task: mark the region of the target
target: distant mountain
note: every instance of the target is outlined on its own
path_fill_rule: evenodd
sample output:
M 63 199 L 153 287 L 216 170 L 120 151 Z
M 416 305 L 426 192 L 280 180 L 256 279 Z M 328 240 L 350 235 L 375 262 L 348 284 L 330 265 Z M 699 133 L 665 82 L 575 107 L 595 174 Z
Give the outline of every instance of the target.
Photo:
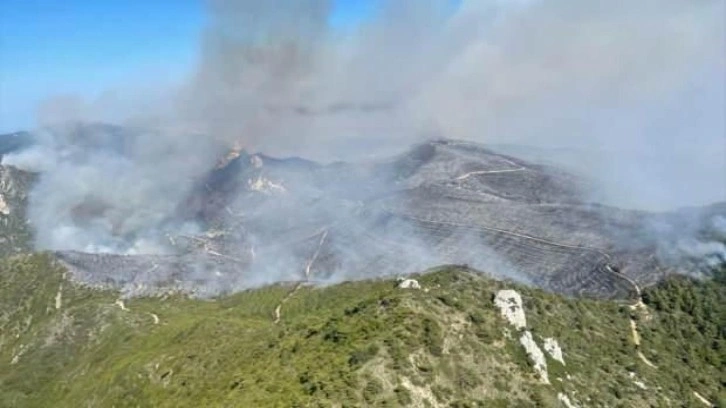
M 25 132 L 16 132 L 14 133 L 4 134 L 0 135 L 0 156 L 13 152 L 17 151 L 30 146 L 35 143 L 35 139 L 32 134 Z
M 718 220 L 726 220 L 726 204 L 659 214 L 629 210 L 588 202 L 587 182 L 552 165 L 542 165 L 492 151 L 485 146 L 463 141 L 441 140 L 419 144 L 389 159 L 359 163 L 340 162 L 324 165 L 300 158 L 277 158 L 235 150 L 197 180 L 188 195 L 161 225 L 149 226 L 165 253 L 141 255 L 57 252 L 57 256 L 79 281 L 143 295 L 182 289 L 199 295 L 212 296 L 281 281 L 299 280 L 332 282 L 412 273 L 442 264 L 465 264 L 503 278 L 511 278 L 558 293 L 594 297 L 632 299 L 643 288 L 674 274 L 702 274 L 706 266 L 723 261 L 724 228 L 716 228 Z M 81 153 L 102 151 L 104 157 L 118 156 L 130 161 L 138 150 L 140 130 L 104 124 L 75 124 L 60 134 Z M 10 230 L 22 231 L 23 242 L 30 242 L 24 211 L 33 175 L 4 167 L 6 194 L 14 209 Z M 71 221 L 82 225 L 122 224 L 125 219 L 101 220 L 115 205 L 98 196 L 75 204 Z M 135 231 L 126 231 L 119 239 L 135 240 Z
M 282 280 L 335 281 L 393 275 L 417 271 L 441 264 L 464 263 L 503 278 L 514 278 L 558 293 L 611 298 L 634 298 L 642 286 L 652 285 L 670 274 L 701 272 L 695 265 L 682 261 L 690 255 L 663 250 L 676 247 L 684 231 L 709 229 L 713 220 L 726 214 L 724 206 L 662 214 L 620 209 L 584 201 L 586 184 L 574 175 L 550 166 L 539 165 L 497 153 L 477 144 L 444 140 L 425 143 L 389 160 L 365 163 L 338 163 L 323 165 L 300 159 L 277 159 L 241 152 L 201 178 L 174 215 L 170 215 L 168 225 L 195 223 L 205 232 L 192 237 L 169 230 L 174 256 L 122 256 L 76 253 L 57 253 L 72 272 L 88 282 L 136 292 L 141 286 L 146 294 L 173 288 L 214 288 L 212 292 L 233 291 Z M 130 262 L 137 268 L 156 271 L 151 275 L 122 272 Z M 664 224 L 671 233 L 660 233 L 653 228 Z

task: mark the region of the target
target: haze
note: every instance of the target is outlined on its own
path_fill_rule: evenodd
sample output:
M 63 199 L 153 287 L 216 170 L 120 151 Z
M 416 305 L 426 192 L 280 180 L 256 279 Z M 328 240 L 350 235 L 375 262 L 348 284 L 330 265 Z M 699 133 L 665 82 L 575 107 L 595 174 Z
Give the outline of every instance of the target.
M 171 173 L 186 177 L 206 167 L 218 152 L 233 146 L 280 155 L 298 155 L 324 161 L 381 156 L 427 138 L 466 139 L 516 149 L 526 155 L 562 164 L 593 179 L 598 187 L 593 199 L 621 206 L 661 210 L 726 200 L 726 172 L 724 3 L 720 1 L 643 0 L 600 3 L 565 0 L 541 1 L 376 1 L 358 9 L 324 0 L 274 1 L 215 0 L 204 3 L 206 23 L 195 41 L 199 46 L 191 70 L 172 81 L 154 71 L 132 73 L 133 81 L 107 85 L 109 91 L 96 99 L 78 95 L 49 95 L 40 105 L 37 126 L 56 125 L 70 121 L 106 121 L 163 129 L 165 136 L 154 135 L 151 151 L 177 152 L 159 169 L 153 155 L 146 154 L 131 163 L 137 173 L 149 174 L 149 185 L 169 184 Z M 3 106 L 16 96 L 5 93 L 2 99 Z M 161 21 L 167 10 L 151 11 Z M 109 58 L 122 59 L 113 49 L 109 49 Z M 168 15 L 174 15 L 175 6 L 168 5 Z M 199 163 L 190 169 L 188 157 Z M 159 33 L 149 32 L 148 42 Z

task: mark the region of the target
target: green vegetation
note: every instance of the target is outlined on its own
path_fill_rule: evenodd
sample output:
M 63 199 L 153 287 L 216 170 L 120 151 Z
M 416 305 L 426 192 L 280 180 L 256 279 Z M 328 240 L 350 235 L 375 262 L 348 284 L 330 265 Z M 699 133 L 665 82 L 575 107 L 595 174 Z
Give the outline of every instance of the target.
M 690 390 L 720 390 L 720 394 L 711 393 L 712 400 L 718 400 L 721 406 L 726 406 L 726 304 L 726 266 L 715 272 L 714 279 L 707 281 L 700 281 L 684 277 L 673 278 L 655 287 L 647 289 L 643 295 L 644 301 L 655 313 L 639 320 L 645 347 L 643 353 L 658 366 L 674 373 L 673 388 L 686 394 Z
M 566 298 L 506 282 L 498 282 L 462 269 L 447 266 L 417 277 L 424 290 L 403 290 L 390 280 L 345 283 L 324 288 L 302 287 L 282 305 L 280 322 L 275 325 L 275 309 L 293 288 L 282 285 L 253 290 L 214 300 L 196 300 L 178 296 L 126 300 L 120 307 L 117 293 L 93 290 L 72 284 L 48 255 L 27 255 L 0 260 L 0 407 L 19 407 L 80 407 L 144 407 L 225 406 L 260 407 L 395 406 L 512 407 L 558 406 L 557 393 L 565 393 L 579 406 L 698 406 L 692 391 L 718 402 L 724 383 L 724 285 L 717 280 L 703 283 L 678 279 L 645 291 L 646 310 L 633 311 L 627 304 Z M 518 340 L 519 334 L 501 318 L 492 301 L 497 289 L 514 288 L 523 295 L 529 328 L 540 346 L 544 337 L 555 337 L 563 349 L 566 366 L 547 356 L 550 385 L 541 384 Z M 636 315 L 643 332 L 643 352 L 659 366 L 653 369 L 639 359 L 630 332 L 630 315 Z
M 30 250 L 29 244 L 32 240 L 32 233 L 27 221 L 26 213 L 27 203 L 27 195 L 31 184 L 35 181 L 36 175 L 13 167 L 5 166 L 0 166 L 0 257 L 26 252 Z

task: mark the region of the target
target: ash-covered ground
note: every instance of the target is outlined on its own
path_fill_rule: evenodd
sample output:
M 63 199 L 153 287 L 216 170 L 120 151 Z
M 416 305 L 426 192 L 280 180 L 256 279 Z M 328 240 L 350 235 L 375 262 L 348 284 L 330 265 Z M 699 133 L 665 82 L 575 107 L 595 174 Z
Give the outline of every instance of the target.
M 475 143 L 440 140 L 420 144 L 390 159 L 358 163 L 339 162 L 324 165 L 298 158 L 278 159 L 239 150 L 230 152 L 210 172 L 197 178 L 185 196 L 162 221 L 145 229 L 154 231 L 154 249 L 143 253 L 102 251 L 92 253 L 74 250 L 54 251 L 58 259 L 69 268 L 74 279 L 85 284 L 120 289 L 128 296 L 151 295 L 176 291 L 207 297 L 277 282 L 300 281 L 323 284 L 347 280 L 406 274 L 445 264 L 464 264 L 497 277 L 517 280 L 563 294 L 615 298 L 633 297 L 643 287 L 674 273 L 700 273 L 709 262 L 723 261 L 723 226 L 726 204 L 669 213 L 652 213 L 621 209 L 587 202 L 589 186 L 580 178 L 551 166 L 540 165 L 496 153 Z M 84 226 L 108 216 L 108 207 L 115 205 L 94 199 L 73 207 L 73 222 Z M 122 239 L 138 239 L 132 231 Z

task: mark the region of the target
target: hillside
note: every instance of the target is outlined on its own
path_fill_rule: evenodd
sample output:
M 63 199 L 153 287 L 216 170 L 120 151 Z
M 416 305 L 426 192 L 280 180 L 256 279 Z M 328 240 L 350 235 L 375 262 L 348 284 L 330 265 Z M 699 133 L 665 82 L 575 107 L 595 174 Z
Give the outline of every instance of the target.
M 146 296 L 177 290 L 200 296 L 220 296 L 276 282 L 310 280 L 332 283 L 409 274 L 446 264 L 465 264 L 501 279 L 511 279 L 563 295 L 632 301 L 640 287 L 654 285 L 666 277 L 680 274 L 697 275 L 724 257 L 726 203 L 661 213 L 616 208 L 591 201 L 590 182 L 562 169 L 498 153 L 479 143 L 442 139 L 418 143 L 405 150 L 360 162 L 317 163 L 300 157 L 277 158 L 236 148 L 215 147 L 206 159 L 193 164 L 170 145 L 163 147 L 148 142 L 169 137 L 164 131 L 94 123 L 81 123 L 45 129 L 40 146 L 48 165 L 32 173 L 0 165 L 0 255 L 16 254 L 31 248 L 51 251 L 75 279 L 98 288 L 119 290 L 129 295 Z
M 485 407 L 568 406 L 591 407 L 705 406 L 698 396 L 714 402 L 726 400 L 723 388 L 726 363 L 726 288 L 723 281 L 696 282 L 684 279 L 670 280 L 643 293 L 646 306 L 632 307 L 626 303 L 567 298 L 508 282 L 496 281 L 461 267 L 443 267 L 415 277 L 422 288 L 401 289 L 394 280 L 370 280 L 324 287 L 278 285 L 208 300 L 196 300 L 177 295 L 121 300 L 118 292 L 86 289 L 69 281 L 67 273 L 46 255 L 28 255 L 2 260 L 0 271 L 0 407 L 47 407 L 50 400 L 58 407 L 187 406 L 360 406 Z M 527 326 L 519 329 L 503 317 L 494 300 L 503 288 L 516 290 L 522 297 Z M 546 361 L 533 364 L 521 342 L 529 333 Z M 640 335 L 634 338 L 631 323 L 635 321 Z M 562 351 L 561 363 L 554 342 Z
M 29 250 L 32 246 L 32 233 L 27 220 L 27 204 L 31 186 L 36 178 L 35 174 L 23 171 L 11 166 L 0 165 L 0 256 L 15 254 Z
M 724 405 L 726 377 L 726 271 L 712 268 L 723 263 L 724 203 L 660 214 L 618 209 L 582 201 L 579 180 L 563 171 L 495 153 L 482 146 L 452 141 L 422 143 L 397 156 L 373 162 L 320 164 L 296 158 L 278 159 L 237 150 L 195 179 L 180 201 L 169 201 L 159 225 L 145 222 L 145 205 L 159 201 L 159 186 L 149 185 L 150 198 L 117 188 L 68 196 L 85 172 L 55 179 L 53 171 L 36 174 L 0 165 L 0 407 L 106 407 L 186 406 L 277 407 L 337 406 L 494 407 L 651 407 Z M 71 137 L 82 149 L 69 157 L 90 159 L 100 152 L 134 160 L 134 133 L 94 126 Z M 65 246 L 69 231 L 92 239 L 83 247 Z M 64 237 L 63 249 L 43 246 L 49 236 Z M 114 253 L 96 251 L 99 241 Z M 397 282 L 396 276 L 411 276 L 415 281 Z M 145 177 L 129 177 L 127 188 Z M 124 135 L 115 145 L 106 137 Z M 46 253 L 32 252 L 39 248 L 56 249 Z M 689 272 L 703 280 L 681 277 Z M 452 263 L 468 266 L 430 267 Z
M 444 264 L 466 264 L 503 280 L 512 278 L 562 295 L 633 300 L 639 286 L 650 286 L 671 275 L 701 273 L 700 267 L 685 261 L 694 254 L 700 260 L 718 256 L 723 247 L 711 241 L 725 234 L 718 226 L 726 214 L 724 205 L 685 209 L 681 212 L 659 213 L 621 209 L 590 202 L 583 180 L 562 170 L 499 154 L 480 144 L 449 140 L 438 140 L 418 144 L 396 155 L 366 162 L 317 163 L 298 158 L 275 158 L 234 149 L 214 167 L 195 174 L 192 185 L 172 201 L 164 192 L 176 182 L 146 183 L 159 169 L 141 177 L 133 168 L 109 173 L 108 178 L 127 173 L 126 188 L 108 189 L 96 172 L 90 172 L 88 183 L 46 173 L 40 176 L 46 196 L 30 204 L 40 215 L 38 242 L 41 248 L 52 249 L 77 280 L 138 295 L 148 295 L 173 289 L 214 296 L 281 281 L 313 279 L 332 282 L 385 277 L 416 272 Z M 134 162 L 133 149 L 113 148 L 125 164 Z M 105 151 L 83 150 L 81 156 L 111 154 L 103 143 Z M 68 193 L 80 184 L 86 186 L 75 195 Z M 133 143 L 133 132 L 123 144 Z

